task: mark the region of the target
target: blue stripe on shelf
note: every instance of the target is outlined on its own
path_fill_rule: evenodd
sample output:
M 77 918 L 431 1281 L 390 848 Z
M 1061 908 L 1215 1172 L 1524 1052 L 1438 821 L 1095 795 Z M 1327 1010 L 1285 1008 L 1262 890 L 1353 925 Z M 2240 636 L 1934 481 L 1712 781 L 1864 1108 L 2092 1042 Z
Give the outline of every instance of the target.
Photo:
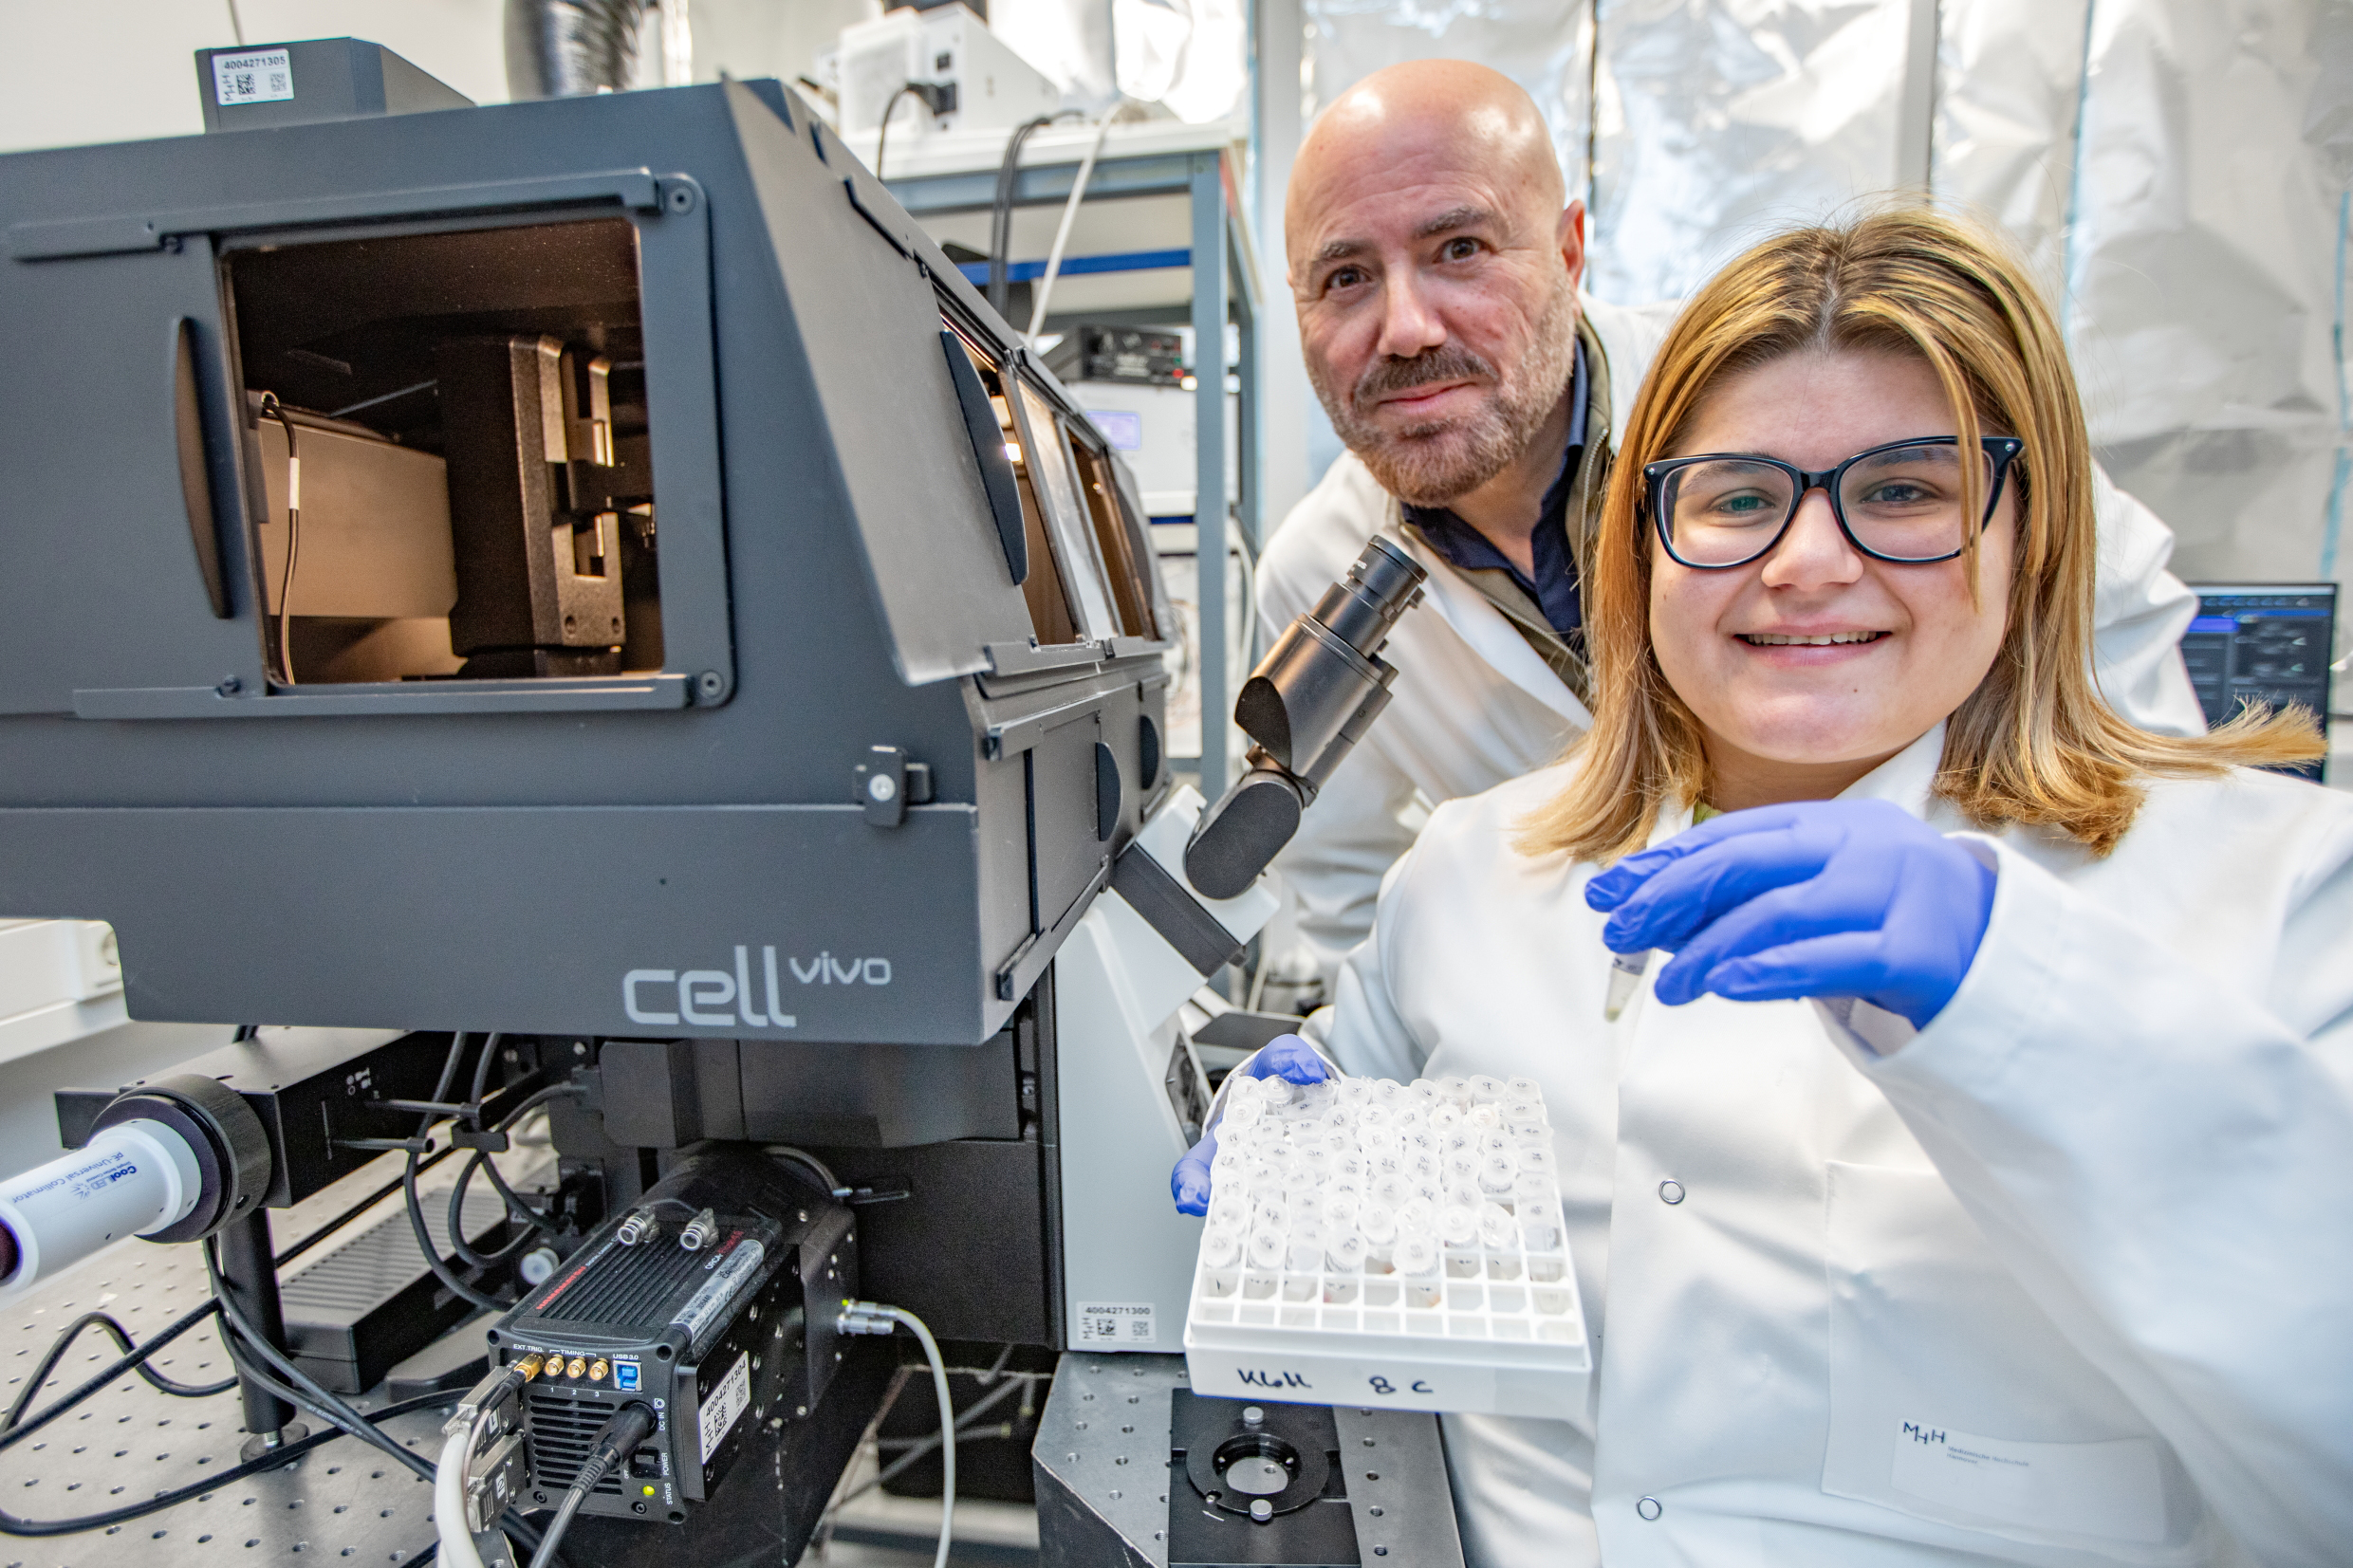
M 1065 257 L 1059 270 L 1065 276 L 1108 273 L 1189 267 L 1192 261 L 1190 248 L 1158 250 Z M 1008 267 L 1009 282 L 1033 282 L 1043 277 L 1046 263 L 1042 260 L 1011 262 Z M 958 264 L 968 282 L 984 288 L 989 282 L 989 265 L 984 261 Z

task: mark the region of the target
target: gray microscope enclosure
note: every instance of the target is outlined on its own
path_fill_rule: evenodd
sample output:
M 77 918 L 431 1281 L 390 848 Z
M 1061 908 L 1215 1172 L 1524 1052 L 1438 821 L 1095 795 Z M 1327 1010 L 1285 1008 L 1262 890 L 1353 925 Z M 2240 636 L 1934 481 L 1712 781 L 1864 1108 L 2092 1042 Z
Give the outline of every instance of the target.
M 1152 568 L 1144 636 L 1037 640 L 971 411 L 942 348 L 944 316 L 1055 409 L 1072 443 L 1094 441 L 1066 396 L 893 200 L 789 92 L 762 82 L 422 113 L 0 157 L 0 315 L 9 323 L 9 372 L 1 381 L 0 915 L 106 919 L 118 930 L 132 1015 L 147 1019 L 972 1046 L 1003 1027 L 1167 781 L 1158 740 L 1171 612 Z M 323 413 L 398 388 L 330 343 L 257 364 L 240 345 L 235 271 L 301 279 L 302 248 L 444 236 L 453 247 L 514 243 L 514 228 L 622 221 L 634 235 L 645 399 L 658 496 L 660 669 L 545 678 L 423 678 L 288 685 L 273 677 L 259 529 L 272 518 L 250 405 L 260 388 Z M 368 313 L 414 292 L 448 329 L 529 330 L 528 312 L 467 298 L 469 273 L 460 264 L 334 297 L 272 303 L 282 339 L 300 319 L 365 341 Z M 931 795 L 895 824 L 862 805 L 858 770 L 880 746 L 929 768 Z M 559 323 L 575 282 L 555 256 L 530 294 Z M 1117 469 L 1131 544 L 1148 552 L 1130 480 Z

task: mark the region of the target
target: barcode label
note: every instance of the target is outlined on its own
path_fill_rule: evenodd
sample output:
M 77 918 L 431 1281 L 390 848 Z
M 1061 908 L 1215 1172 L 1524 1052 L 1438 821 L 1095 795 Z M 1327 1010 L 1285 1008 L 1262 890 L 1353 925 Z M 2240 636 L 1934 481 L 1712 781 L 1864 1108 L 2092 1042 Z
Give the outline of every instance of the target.
M 698 1414 L 700 1448 L 699 1462 L 707 1466 L 749 1404 L 750 1377 L 750 1357 L 740 1354 L 728 1373 L 707 1395 Z
M 1154 1303 L 1144 1302 L 1081 1302 L 1077 1304 L 1078 1340 L 1081 1344 L 1134 1346 L 1158 1343 Z
M 226 106 L 291 100 L 294 96 L 288 49 L 278 49 L 232 54 L 215 54 L 213 59 L 217 103 Z

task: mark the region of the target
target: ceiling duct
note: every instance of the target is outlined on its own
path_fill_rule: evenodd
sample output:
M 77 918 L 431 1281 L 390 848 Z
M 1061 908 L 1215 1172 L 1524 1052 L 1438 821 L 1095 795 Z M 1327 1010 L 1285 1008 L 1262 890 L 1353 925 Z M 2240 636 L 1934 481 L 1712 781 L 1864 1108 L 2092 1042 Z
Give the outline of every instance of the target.
M 510 94 L 516 100 L 591 95 L 601 91 L 621 91 L 632 85 L 646 0 L 507 0 L 505 14 L 505 59 Z

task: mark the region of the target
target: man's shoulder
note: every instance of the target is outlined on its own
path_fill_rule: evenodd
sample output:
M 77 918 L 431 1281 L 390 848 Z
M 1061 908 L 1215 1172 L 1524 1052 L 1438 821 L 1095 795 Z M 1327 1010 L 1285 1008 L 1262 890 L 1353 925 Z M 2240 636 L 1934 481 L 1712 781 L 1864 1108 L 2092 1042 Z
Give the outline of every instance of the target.
M 1637 305 L 1619 305 L 1581 293 L 1580 306 L 1607 360 L 1617 415 L 1614 425 L 1621 426 L 1636 390 L 1643 379 L 1671 324 L 1682 307 L 1682 302 L 1670 300 Z
M 1391 499 L 1355 454 L 1343 452 L 1315 487 L 1291 508 L 1269 540 L 1258 566 L 1261 584 L 1302 588 L 1316 595 L 1341 576 L 1362 552 L 1367 541 L 1387 526 Z

